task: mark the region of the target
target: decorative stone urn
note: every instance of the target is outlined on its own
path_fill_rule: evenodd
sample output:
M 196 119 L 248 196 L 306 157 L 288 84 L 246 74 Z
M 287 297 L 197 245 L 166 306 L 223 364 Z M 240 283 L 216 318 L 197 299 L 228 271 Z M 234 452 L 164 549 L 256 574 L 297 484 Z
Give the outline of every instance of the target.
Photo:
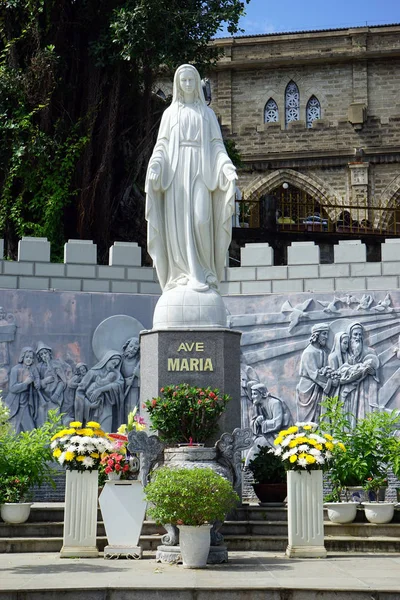
M 291 558 L 319 558 L 326 557 L 327 552 L 324 546 L 323 505 L 323 483 L 322 470 L 302 471 L 289 470 L 287 474 L 288 488 L 288 546 L 285 554 Z

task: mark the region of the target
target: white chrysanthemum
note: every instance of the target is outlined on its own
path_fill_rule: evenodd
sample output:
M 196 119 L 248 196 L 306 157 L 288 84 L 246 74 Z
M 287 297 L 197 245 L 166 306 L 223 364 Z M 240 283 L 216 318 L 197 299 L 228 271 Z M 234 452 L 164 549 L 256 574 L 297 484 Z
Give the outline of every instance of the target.
M 323 456 L 322 455 L 320 456 L 316 456 L 316 463 L 322 465 L 325 463 L 325 460 Z
M 62 465 L 65 461 L 65 452 L 63 452 L 58 458 L 58 462 Z
M 59 440 L 60 443 L 70 442 L 71 440 L 70 441 L 70 436 L 68 435 L 61 437 Z
M 317 441 L 317 442 L 322 444 L 326 442 L 326 439 L 317 434 L 312 433 L 308 436 L 311 438 Z
M 328 449 L 325 454 L 325 458 L 328 459 L 332 458 L 333 455 L 332 454 Z
M 80 443 L 82 438 L 80 437 L 82 436 L 79 436 L 75 435 L 70 438 L 70 441 L 73 443 Z
M 71 444 L 66 447 L 66 451 L 69 452 L 75 453 L 77 448 L 76 449 L 76 445 L 72 444 Z
M 94 466 L 94 460 L 92 457 L 88 456 L 86 456 L 82 462 L 82 463 L 85 467 L 89 468 Z
M 308 464 L 306 459 L 304 458 L 299 458 L 297 462 L 297 464 L 301 466 L 302 467 L 306 467 L 307 465 Z
M 297 454 L 298 449 L 296 447 L 291 449 L 288 452 L 290 456 Z
M 51 449 L 55 449 L 58 445 L 58 440 L 54 440 L 50 445 Z
M 284 460 L 288 459 L 291 455 L 290 451 L 286 451 L 288 452 L 284 452 L 282 455 L 282 459 Z
M 313 448 L 309 450 L 309 453 L 314 456 L 316 457 L 321 455 L 321 451 L 316 448 Z
M 300 444 L 302 445 L 298 446 L 298 450 L 301 452 L 305 452 L 308 451 L 309 446 L 306 444 Z
M 284 447 L 288 446 L 290 442 L 294 439 L 294 436 L 292 435 L 288 435 L 290 436 L 285 437 L 281 443 L 282 446 Z
M 274 452 L 276 456 L 281 456 L 283 451 L 282 448 L 283 447 L 278 446 L 275 450 L 275 452 Z
M 301 427 L 307 424 L 307 422 L 297 422 L 296 421 L 295 426 L 300 427 Z

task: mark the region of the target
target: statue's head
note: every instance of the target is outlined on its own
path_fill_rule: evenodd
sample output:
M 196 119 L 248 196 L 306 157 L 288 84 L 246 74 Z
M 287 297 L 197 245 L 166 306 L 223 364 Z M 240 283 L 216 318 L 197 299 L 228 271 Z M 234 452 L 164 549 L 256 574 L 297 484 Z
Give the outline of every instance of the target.
M 45 363 L 52 359 L 52 350 L 51 348 L 40 341 L 36 349 L 36 354 L 40 362 L 44 362 Z
M 123 353 L 124 357 L 131 358 L 133 358 L 139 351 L 140 346 L 139 339 L 136 337 L 132 337 L 127 340 L 123 346 Z
M 195 67 L 189 64 L 182 64 L 175 72 L 173 88 L 173 102 L 185 103 L 185 93 L 194 94 L 194 100 L 199 102 L 205 105 L 206 104 L 202 87 L 200 75 Z
M 25 347 L 21 350 L 18 362 L 25 365 L 26 366 L 30 366 L 33 364 L 34 360 L 34 351 L 32 347 Z
M 267 388 L 264 384 L 260 383 L 257 383 L 251 386 L 251 396 L 253 405 L 257 405 L 267 398 L 268 393 L 268 389 Z
M 78 375 L 82 377 L 88 372 L 88 368 L 86 364 L 84 363 L 78 363 L 75 368 L 75 374 Z
M 313 326 L 311 330 L 311 334 L 309 342 L 312 344 L 318 344 L 322 347 L 325 347 L 327 343 L 329 335 L 329 324 L 325 323 L 320 323 Z

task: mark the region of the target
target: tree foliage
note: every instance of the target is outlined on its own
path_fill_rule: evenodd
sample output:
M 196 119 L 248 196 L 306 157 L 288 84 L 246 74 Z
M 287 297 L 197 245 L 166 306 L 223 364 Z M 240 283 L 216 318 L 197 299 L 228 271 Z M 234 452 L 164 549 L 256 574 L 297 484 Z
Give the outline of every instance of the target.
M 104 255 L 113 239 L 135 240 L 145 245 L 143 184 L 145 170 L 165 104 L 154 92 L 154 82 L 161 77 L 169 76 L 181 62 L 191 62 L 203 70 L 218 57 L 219 51 L 209 41 L 225 23 L 230 34 L 236 33 L 245 2 L 238 0 L 3 0 L 0 6 L 0 235 L 5 235 L 8 254 L 15 255 L 17 238 L 23 235 L 47 236 L 58 254 L 65 239 L 71 237 L 95 239 Z

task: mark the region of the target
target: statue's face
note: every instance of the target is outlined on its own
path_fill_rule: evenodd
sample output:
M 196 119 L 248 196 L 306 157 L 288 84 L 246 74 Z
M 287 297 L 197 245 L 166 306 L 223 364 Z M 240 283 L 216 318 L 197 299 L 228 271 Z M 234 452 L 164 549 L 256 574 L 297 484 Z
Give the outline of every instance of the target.
M 186 93 L 190 94 L 194 93 L 196 87 L 196 83 L 194 73 L 191 69 L 184 69 L 179 76 L 179 82 L 181 90 Z
M 45 348 L 44 348 L 40 350 L 38 354 L 39 358 L 44 362 L 48 362 L 51 358 L 51 354 L 49 350 Z
M 129 343 L 124 352 L 125 356 L 129 358 L 133 358 L 137 353 L 139 350 L 139 340 L 136 339 L 132 339 Z
M 257 405 L 261 403 L 262 398 L 261 393 L 259 389 L 252 389 L 251 392 L 252 403 L 255 405 Z
M 33 351 L 26 351 L 23 358 L 23 364 L 27 366 L 31 366 L 33 364 L 34 360 L 34 355 Z
M 363 340 L 363 332 L 361 328 L 360 327 L 356 327 L 352 330 L 351 334 L 352 340 L 359 342 Z
M 84 376 L 88 371 L 88 369 L 86 365 L 81 365 L 78 369 L 78 373 L 80 376 Z
M 342 336 L 340 344 L 341 351 L 342 353 L 346 353 L 349 347 L 349 338 L 346 334 L 345 336 Z
M 107 362 L 106 366 L 107 370 L 111 370 L 116 369 L 119 365 L 121 361 L 120 357 L 116 356 L 114 356 Z
M 319 331 L 318 341 L 321 346 L 326 346 L 327 341 L 328 339 L 328 335 L 329 335 L 328 331 L 321 331 L 320 333 Z

